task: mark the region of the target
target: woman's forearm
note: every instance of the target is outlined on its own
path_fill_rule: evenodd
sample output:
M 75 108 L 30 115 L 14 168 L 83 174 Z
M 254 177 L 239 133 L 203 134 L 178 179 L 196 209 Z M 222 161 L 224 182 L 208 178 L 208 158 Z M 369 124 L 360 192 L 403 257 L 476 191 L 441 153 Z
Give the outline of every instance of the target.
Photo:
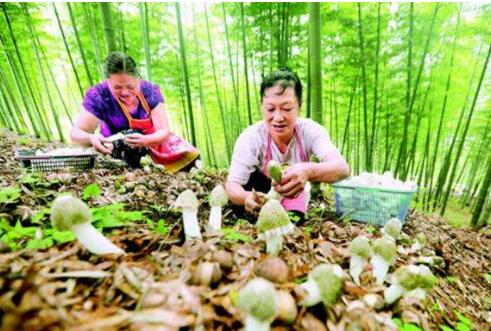
M 92 134 L 88 132 L 74 126 L 74 127 L 71 128 L 70 135 L 71 140 L 75 143 L 86 146 L 91 146 L 91 136 Z
M 317 163 L 308 163 L 309 173 L 309 181 L 315 182 L 334 183 L 345 178 L 349 176 L 350 171 L 349 167 L 347 163 L 344 159 L 340 159 L 332 161 Z
M 226 191 L 231 202 L 237 205 L 244 205 L 247 198 L 251 193 L 251 192 L 245 190 L 240 184 L 232 182 L 226 182 L 225 187 Z
M 167 129 L 160 129 L 151 134 L 146 135 L 147 143 L 150 145 L 157 145 L 165 141 L 170 135 L 170 131 Z

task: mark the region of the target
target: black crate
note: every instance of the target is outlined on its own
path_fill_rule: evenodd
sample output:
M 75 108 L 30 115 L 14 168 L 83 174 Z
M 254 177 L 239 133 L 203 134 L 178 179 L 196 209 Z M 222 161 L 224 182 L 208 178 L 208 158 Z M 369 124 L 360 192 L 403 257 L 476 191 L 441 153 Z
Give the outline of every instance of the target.
M 21 162 L 24 167 L 34 172 L 40 171 L 41 172 L 52 172 L 60 170 L 67 170 L 74 171 L 90 169 L 94 167 L 96 154 L 65 155 L 61 156 L 35 156 L 35 152 L 31 150 L 20 150 L 16 152 L 15 159 Z

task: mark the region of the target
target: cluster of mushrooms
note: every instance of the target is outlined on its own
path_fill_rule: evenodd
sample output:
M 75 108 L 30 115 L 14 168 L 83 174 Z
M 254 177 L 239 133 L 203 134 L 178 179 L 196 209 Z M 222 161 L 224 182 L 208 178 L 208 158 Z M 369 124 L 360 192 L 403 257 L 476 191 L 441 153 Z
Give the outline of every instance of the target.
M 239 292 L 235 305 L 245 313 L 243 321 L 246 331 L 256 331 L 269 330 L 272 322 L 276 320 L 286 324 L 292 324 L 297 316 L 297 305 L 309 307 L 322 303 L 326 308 L 336 303 L 343 292 L 344 280 L 347 276 L 340 265 L 324 263 L 316 266 L 308 275 L 308 280 L 295 288 L 296 299 L 288 291 L 276 289 L 275 284 L 283 282 L 280 278 L 288 277 L 288 266 L 281 258 L 277 257 L 283 246 L 283 237 L 295 230 L 288 214 L 282 206 L 276 194 L 272 192 L 260 210 L 256 225 L 259 232 L 258 238 L 265 241 L 268 258 L 260 264 L 256 270 L 257 277 L 249 280 Z M 414 241 L 406 234 L 401 232 L 402 224 L 398 219 L 394 218 L 389 220 L 381 232 L 383 237 L 371 240 L 364 236 L 359 236 L 353 239 L 349 246 L 350 257 L 349 274 L 356 285 L 360 286 L 360 273 L 371 269 L 377 285 L 383 286 L 387 280 L 391 285 L 384 289 L 384 305 L 393 305 L 400 297 L 414 297 L 424 300 L 426 291 L 436 283 L 437 279 L 426 265 L 428 261 L 419 261 L 423 264 L 403 265 L 388 276 L 389 268 L 395 264 L 398 251 L 415 252 L 424 247 L 426 238 L 419 234 Z M 73 231 L 80 242 L 93 254 L 124 254 L 125 252 L 111 242 L 92 226 L 91 221 L 90 210 L 84 202 L 70 195 L 62 195 L 55 200 L 52 207 L 51 218 L 54 229 Z M 185 190 L 178 197 L 174 206 L 182 211 L 184 232 L 186 240 L 200 240 L 202 236 L 197 217 L 199 202 L 192 190 Z M 207 231 L 220 231 L 222 222 L 222 208 L 228 200 L 224 187 L 218 184 L 211 192 L 208 201 L 211 209 L 207 227 Z M 222 272 L 215 262 L 200 265 L 199 273 L 205 274 L 209 284 L 214 282 L 214 275 Z M 279 164 L 273 162 L 268 168 L 274 181 L 281 180 L 282 171 Z M 267 276 L 272 263 L 279 271 L 275 277 Z M 370 293 L 364 299 L 366 306 L 373 305 Z M 404 244 L 398 248 L 397 242 Z

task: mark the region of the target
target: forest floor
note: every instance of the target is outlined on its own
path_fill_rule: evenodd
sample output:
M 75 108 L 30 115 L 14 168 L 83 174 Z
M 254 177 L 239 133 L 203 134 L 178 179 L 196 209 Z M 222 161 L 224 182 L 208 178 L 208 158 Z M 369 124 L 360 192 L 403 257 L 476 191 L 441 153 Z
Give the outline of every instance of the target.
M 194 190 L 200 201 L 199 218 L 203 230 L 208 218 L 209 209 L 206 198 L 211 189 L 225 180 L 225 172 L 213 170 L 167 175 L 152 167 L 152 173 L 131 169 L 99 156 L 94 169 L 79 173 L 58 172 L 45 175 L 26 172 L 14 159 L 14 150 L 18 148 L 58 147 L 62 144 L 48 143 L 0 131 L 0 190 L 10 186 L 20 189 L 20 194 L 0 197 L 0 308 L 1 330 L 176 330 L 180 328 L 202 330 L 233 330 L 242 328 L 243 315 L 235 306 L 238 290 L 257 273 L 256 267 L 266 257 L 264 242 L 257 240 L 257 231 L 250 217 L 228 205 L 224 209 L 224 230 L 219 234 L 204 234 L 202 241 L 184 241 L 180 214 L 171 207 L 178 194 L 188 188 Z M 427 246 L 417 253 L 409 253 L 400 247 L 395 267 L 413 262 L 420 256 L 436 255 L 443 258 L 445 264 L 431 267 L 439 283 L 428 293 L 425 301 L 401 300 L 395 305 L 359 305 L 366 294 L 372 293 L 382 300 L 384 287 L 376 286 L 369 267 L 362 273 L 361 286 L 355 286 L 348 274 L 349 260 L 348 243 L 360 233 L 372 238 L 380 237 L 380 229 L 371 225 L 339 219 L 333 211 L 332 197 L 321 193 L 313 198 L 311 210 L 304 224 L 297 224 L 296 230 L 285 238 L 285 244 L 279 255 L 288 265 L 288 275 L 274 285 L 289 292 L 299 301 L 294 287 L 305 279 L 310 269 L 321 263 L 337 263 L 344 269 L 345 277 L 342 296 L 335 305 L 325 309 L 321 304 L 308 308 L 300 308 L 293 324 L 288 326 L 276 321 L 272 324 L 274 330 L 395 330 L 397 323 L 399 330 L 489 330 L 491 318 L 491 230 L 489 226 L 480 230 L 451 227 L 446 220 L 435 216 L 428 217 L 412 209 L 402 230 L 411 236 L 421 232 L 427 236 Z M 92 208 L 94 221 L 114 243 L 127 252 L 123 257 L 92 255 L 68 234 L 53 232 L 49 224 L 49 205 L 60 192 L 69 192 L 85 199 Z M 211 286 L 201 285 L 196 272 L 197 265 L 206 261 L 220 261 L 221 275 Z M 217 258 L 219 250 L 233 255 L 232 264 Z M 79 271 L 90 271 L 89 276 Z

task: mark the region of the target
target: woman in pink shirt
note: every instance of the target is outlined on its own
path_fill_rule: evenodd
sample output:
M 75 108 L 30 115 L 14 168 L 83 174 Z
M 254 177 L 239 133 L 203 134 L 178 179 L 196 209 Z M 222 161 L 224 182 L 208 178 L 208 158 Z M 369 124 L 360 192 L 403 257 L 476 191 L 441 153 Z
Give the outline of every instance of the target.
M 259 209 L 263 194 L 269 191 L 271 184 L 271 180 L 267 172 L 267 165 L 270 160 L 274 160 L 281 164 L 289 164 L 288 168 L 284 172 L 281 182 L 274 185 L 274 189 L 283 196 L 281 203 L 287 210 L 296 211 L 302 214 L 306 213 L 307 205 L 305 197 L 305 187 L 307 182 L 315 182 L 334 183 L 348 176 L 350 171 L 347 162 L 332 143 L 325 128 L 310 119 L 299 118 L 299 114 L 302 103 L 302 85 L 297 75 L 286 68 L 272 73 L 263 79 L 260 90 L 262 104 L 263 120 L 247 128 L 239 137 L 234 148 L 226 189 L 231 201 L 238 205 L 243 205 L 248 212 L 253 212 Z M 313 154 L 321 161 L 317 163 L 308 162 Z M 263 193 L 253 194 L 253 190 Z

